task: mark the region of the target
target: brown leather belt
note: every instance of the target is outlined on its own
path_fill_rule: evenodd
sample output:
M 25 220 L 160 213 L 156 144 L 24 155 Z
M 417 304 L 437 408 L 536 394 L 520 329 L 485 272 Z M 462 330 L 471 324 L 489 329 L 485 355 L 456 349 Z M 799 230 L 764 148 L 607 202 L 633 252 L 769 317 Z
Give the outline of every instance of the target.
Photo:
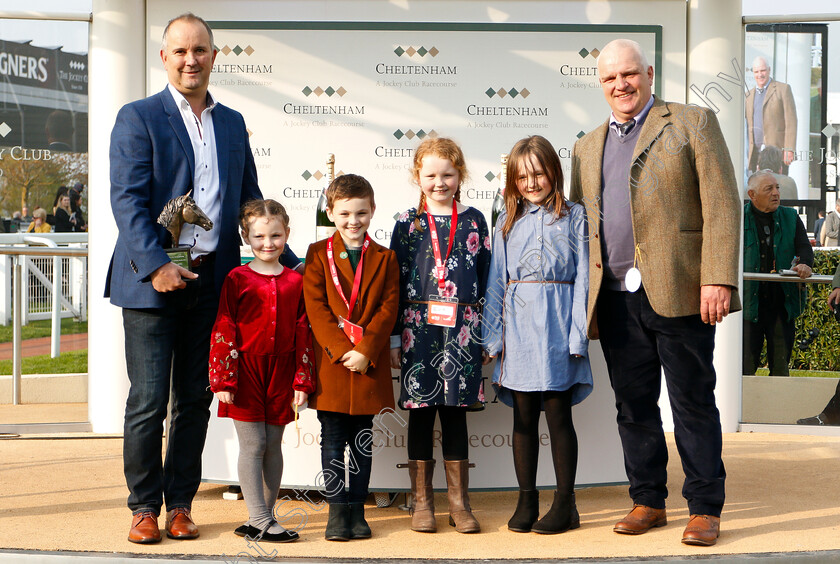
M 472 303 L 458 302 L 458 306 L 463 306 L 478 307 L 481 305 L 476 303 Z M 416 304 L 422 304 L 429 305 L 430 301 L 405 300 L 409 303 Z
M 205 264 L 212 263 L 215 259 L 216 252 L 212 252 L 207 254 L 197 256 L 190 261 L 190 266 L 194 268 Z
M 509 285 L 513 283 L 518 283 L 529 284 L 527 283 L 536 284 L 568 284 L 570 285 L 574 283 L 573 281 L 556 281 L 548 280 L 544 281 L 534 280 L 510 280 L 506 283 Z

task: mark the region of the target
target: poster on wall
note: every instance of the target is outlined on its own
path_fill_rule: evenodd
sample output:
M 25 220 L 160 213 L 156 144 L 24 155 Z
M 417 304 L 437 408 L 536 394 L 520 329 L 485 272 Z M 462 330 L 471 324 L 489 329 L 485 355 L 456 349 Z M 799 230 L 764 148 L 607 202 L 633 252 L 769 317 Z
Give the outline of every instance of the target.
M 396 215 L 418 204 L 419 190 L 412 182 L 412 159 L 416 146 L 429 135 L 454 138 L 465 153 L 469 174 L 461 189 L 462 202 L 484 212 L 489 226 L 493 201 L 499 191 L 500 159 L 521 138 L 539 133 L 554 145 L 568 173 L 573 142 L 608 118 L 609 110 L 599 84 L 596 59 L 603 45 L 620 36 L 640 42 L 656 72 L 655 93 L 661 92 L 661 26 L 626 25 L 353 23 L 349 22 L 249 22 L 211 21 L 218 50 L 209 87 L 215 98 L 244 114 L 263 194 L 284 204 L 291 216 L 291 247 L 301 257 L 316 238 L 317 203 L 326 183 L 328 154 L 335 155 L 335 174 L 354 173 L 366 177 L 375 189 L 376 209 L 369 233 L 380 244 L 389 246 Z M 599 347 L 595 343 L 590 350 L 596 391 L 573 412 L 580 445 L 578 485 L 626 482 L 614 416 L 614 400 Z M 468 415 L 472 488 L 511 488 L 517 486 L 511 459 L 512 410 L 496 400 L 489 382 L 492 366 L 484 369 L 487 409 Z M 408 487 L 407 472 L 396 467 L 406 461 L 406 413 L 398 410 L 378 417 L 374 427 L 374 462 L 371 489 L 400 490 Z M 283 452 L 297 463 L 285 466 L 284 486 L 317 487 L 320 467 L 319 427 L 314 413 L 307 409 L 300 418 L 298 429 L 287 427 Z M 212 417 L 204 457 L 204 480 L 236 483 L 236 440 L 231 422 Z M 538 484 L 545 487 L 554 483 L 547 430 L 543 426 Z M 446 485 L 441 472 L 435 487 Z

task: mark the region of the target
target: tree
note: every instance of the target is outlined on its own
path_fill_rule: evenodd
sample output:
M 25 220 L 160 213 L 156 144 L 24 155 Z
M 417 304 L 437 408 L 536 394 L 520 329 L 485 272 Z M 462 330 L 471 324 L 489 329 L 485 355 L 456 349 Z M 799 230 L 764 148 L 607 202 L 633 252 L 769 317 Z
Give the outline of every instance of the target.
M 38 206 L 45 208 L 51 213 L 55 195 L 59 187 L 63 185 L 72 187 L 77 181 L 87 185 L 88 168 L 87 163 L 87 154 L 71 153 L 49 153 L 45 150 L 26 150 L 18 148 L 2 151 L 0 159 L 0 209 L 7 215 L 26 206 L 32 211 Z

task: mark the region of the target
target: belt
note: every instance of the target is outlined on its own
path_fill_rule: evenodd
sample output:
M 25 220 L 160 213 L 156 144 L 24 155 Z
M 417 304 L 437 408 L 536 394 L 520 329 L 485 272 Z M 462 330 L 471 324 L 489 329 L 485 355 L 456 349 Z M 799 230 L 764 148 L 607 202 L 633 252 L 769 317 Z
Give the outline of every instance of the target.
M 547 280 L 543 281 L 537 280 L 510 280 L 506 283 L 509 285 L 513 283 L 532 284 L 568 284 L 570 285 L 574 283 L 573 281 L 559 281 Z
M 216 253 L 212 251 L 211 253 L 200 255 L 190 260 L 190 266 L 194 268 L 214 262 Z
M 476 303 L 475 303 L 458 302 L 458 306 L 463 306 L 478 307 L 482 304 Z M 405 300 L 409 303 L 416 304 L 422 304 L 429 305 L 429 301 L 407 300 Z

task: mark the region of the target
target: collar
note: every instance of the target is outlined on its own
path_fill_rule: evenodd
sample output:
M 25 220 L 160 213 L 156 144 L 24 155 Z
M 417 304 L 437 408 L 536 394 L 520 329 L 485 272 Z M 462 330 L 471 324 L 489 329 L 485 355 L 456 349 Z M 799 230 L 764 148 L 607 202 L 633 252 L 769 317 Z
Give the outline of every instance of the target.
M 766 87 L 760 88 L 756 85 L 756 92 L 764 94 L 771 84 L 772 84 L 773 80 L 774 79 L 770 78 L 765 86 Z
M 631 119 L 635 119 L 636 123 L 635 127 L 640 127 L 644 122 L 654 102 L 655 96 L 651 94 L 651 96 L 646 104 L 639 113 L 632 117 Z M 614 114 L 611 112 L 610 116 L 609 125 L 611 127 L 616 127 L 620 123 L 625 123 L 623 122 L 619 122 Z
M 179 110 L 192 112 L 192 110 L 188 100 L 170 83 L 168 83 L 167 88 L 174 100 Z M 208 110 L 212 111 L 216 105 L 216 101 L 208 90 L 206 97 L 206 106 L 205 110 Z

